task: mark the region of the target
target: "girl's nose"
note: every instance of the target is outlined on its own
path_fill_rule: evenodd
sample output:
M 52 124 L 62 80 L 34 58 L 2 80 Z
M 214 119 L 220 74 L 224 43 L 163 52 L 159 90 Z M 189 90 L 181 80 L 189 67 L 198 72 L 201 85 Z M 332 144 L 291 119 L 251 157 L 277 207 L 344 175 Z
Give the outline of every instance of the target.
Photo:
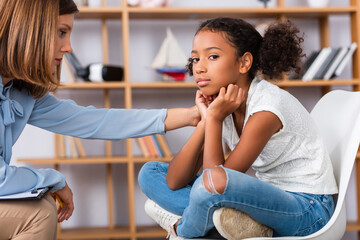
M 199 61 L 199 62 L 193 65 L 194 72 L 197 74 L 199 74 L 205 72 L 206 72 L 206 68 L 203 63 Z

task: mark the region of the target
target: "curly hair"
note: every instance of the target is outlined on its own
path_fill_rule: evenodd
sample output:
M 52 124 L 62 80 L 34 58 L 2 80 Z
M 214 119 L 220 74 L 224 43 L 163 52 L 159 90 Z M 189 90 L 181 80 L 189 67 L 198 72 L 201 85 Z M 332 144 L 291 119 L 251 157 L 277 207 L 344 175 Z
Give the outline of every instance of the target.
M 251 80 L 258 74 L 263 74 L 267 76 L 271 79 L 279 78 L 283 72 L 288 72 L 292 70 L 299 71 L 300 58 L 304 56 L 301 44 L 304 40 L 302 36 L 298 36 L 299 32 L 298 28 L 289 20 L 274 23 L 268 27 L 263 38 L 260 34 L 251 24 L 241 19 L 227 18 L 216 18 L 205 21 L 201 24 L 195 34 L 195 36 L 201 31 L 221 32 L 225 33 L 226 39 L 236 50 L 236 56 L 240 57 L 247 52 L 251 53 L 253 57 L 253 63 L 248 73 Z M 186 67 L 189 74 L 193 75 L 191 57 Z

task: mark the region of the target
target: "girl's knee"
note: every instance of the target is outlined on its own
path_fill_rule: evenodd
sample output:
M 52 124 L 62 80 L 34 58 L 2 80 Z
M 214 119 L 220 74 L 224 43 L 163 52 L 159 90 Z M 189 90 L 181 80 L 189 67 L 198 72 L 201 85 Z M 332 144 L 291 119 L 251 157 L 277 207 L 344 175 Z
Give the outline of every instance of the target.
M 227 176 L 225 170 L 221 167 L 216 167 L 208 170 L 203 174 L 202 181 L 205 188 L 208 192 L 213 193 L 223 194 L 225 190 L 227 183 Z
M 166 171 L 166 169 L 164 170 L 162 169 L 166 167 L 161 164 L 165 164 L 161 162 L 152 161 L 144 164 L 140 170 L 138 176 L 138 183 L 143 192 L 146 194 L 148 187 L 153 188 L 153 181 L 150 179 L 153 178 L 160 171 Z
M 144 183 L 146 183 L 146 176 L 148 176 L 148 174 L 152 174 L 151 173 L 156 167 L 156 162 L 146 162 L 141 168 L 138 175 L 138 182 L 140 186 Z

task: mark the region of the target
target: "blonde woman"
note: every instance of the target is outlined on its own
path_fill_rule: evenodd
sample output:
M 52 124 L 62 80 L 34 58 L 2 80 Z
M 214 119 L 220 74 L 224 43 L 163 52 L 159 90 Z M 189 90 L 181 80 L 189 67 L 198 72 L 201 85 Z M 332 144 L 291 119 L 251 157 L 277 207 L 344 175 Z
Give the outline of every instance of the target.
M 28 191 L 36 188 L 51 187 L 50 194 L 38 201 L 0 201 L 0 239 L 27 239 L 56 239 L 56 223 L 69 219 L 73 212 L 74 208 L 72 192 L 61 173 L 52 169 L 33 169 L 26 167 L 20 167 L 10 166 L 12 147 L 27 123 L 57 133 L 84 138 L 109 139 L 118 139 L 160 133 L 176 128 L 190 125 L 195 126 L 201 118 L 196 107 L 185 109 L 136 110 L 132 109 L 96 109 L 92 107 L 82 107 L 69 100 L 59 100 L 49 93 L 58 87 L 61 62 L 64 54 L 72 51 L 70 37 L 74 22 L 74 16 L 79 10 L 72 0 L 13 0 L 9 1 L 0 1 L 0 196 Z M 57 195 L 63 202 L 63 206 L 56 209 L 55 201 L 51 196 Z

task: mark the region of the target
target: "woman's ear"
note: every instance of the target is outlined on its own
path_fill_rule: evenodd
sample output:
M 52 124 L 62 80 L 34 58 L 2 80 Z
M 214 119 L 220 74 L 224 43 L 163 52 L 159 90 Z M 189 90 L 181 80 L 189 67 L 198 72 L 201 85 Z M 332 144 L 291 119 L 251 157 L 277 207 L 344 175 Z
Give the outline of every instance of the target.
M 253 59 L 253 57 L 251 53 L 246 51 L 240 59 L 239 72 L 243 74 L 247 73 L 250 69 L 252 65 Z

